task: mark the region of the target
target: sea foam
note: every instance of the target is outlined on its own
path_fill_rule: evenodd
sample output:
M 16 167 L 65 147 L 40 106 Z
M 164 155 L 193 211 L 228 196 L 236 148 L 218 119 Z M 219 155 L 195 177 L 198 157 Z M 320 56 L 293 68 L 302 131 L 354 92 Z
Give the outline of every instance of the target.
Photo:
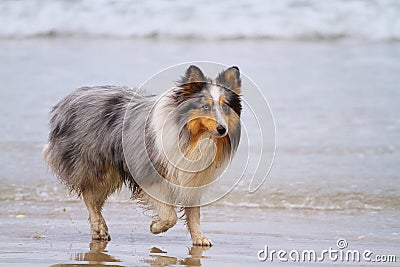
M 400 41 L 400 2 L 396 0 L 364 1 L 331 0 L 327 1 L 310 0 L 252 1 L 203 1 L 201 5 L 182 1 L 123 1 L 103 0 L 95 1 L 83 0 L 79 1 L 57 0 L 27 0 L 23 1 L 0 1 L 0 38 L 74 37 L 97 38 L 101 37 L 130 38 L 216 40 L 260 39 L 287 40 L 327 40 L 348 39 L 382 41 Z

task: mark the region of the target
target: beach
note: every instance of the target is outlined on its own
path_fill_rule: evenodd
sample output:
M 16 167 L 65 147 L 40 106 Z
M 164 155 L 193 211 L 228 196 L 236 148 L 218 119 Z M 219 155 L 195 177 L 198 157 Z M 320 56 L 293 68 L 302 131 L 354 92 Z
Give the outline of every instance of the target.
M 360 30 L 360 35 L 356 34 L 358 19 L 368 17 L 356 14 L 349 27 L 323 28 L 318 16 L 314 18 L 318 27 L 306 20 L 302 36 L 291 23 L 284 37 L 267 27 L 258 35 L 241 27 L 224 32 L 220 28 L 212 29 L 209 36 L 201 26 L 196 36 L 187 32 L 196 23 L 192 21 L 180 33 L 174 23 L 154 34 L 153 23 L 141 31 L 123 31 L 121 27 L 126 22 L 123 18 L 104 20 L 101 31 L 77 10 L 68 9 L 65 16 L 46 23 L 34 20 L 30 29 L 20 20 L 9 27 L 0 28 L 0 219 L 0 266 L 272 266 L 286 264 L 276 256 L 260 260 L 260 250 L 287 251 L 285 258 L 296 266 L 322 265 L 329 266 L 398 266 L 400 243 L 400 166 L 400 89 L 400 48 L 395 27 L 390 30 L 373 23 L 377 31 Z M 237 153 L 235 161 L 244 162 L 259 151 L 276 155 L 269 174 L 258 190 L 251 194 L 248 190 L 257 162 L 251 160 L 243 171 L 240 164 L 231 164 L 229 177 L 225 177 L 217 191 L 239 182 L 228 195 L 202 208 L 202 229 L 215 243 L 211 248 L 193 247 L 183 221 L 179 221 L 175 227 L 160 235 L 152 235 L 149 230 L 152 219 L 130 199 L 131 194 L 125 189 L 110 198 L 104 207 L 104 216 L 108 224 L 112 240 L 108 242 L 91 242 L 88 214 L 83 201 L 66 189 L 51 172 L 42 159 L 41 149 L 47 141 L 50 112 L 53 106 L 72 90 L 81 86 L 112 85 L 139 87 L 150 77 L 164 69 L 180 63 L 201 61 L 215 62 L 229 66 L 236 65 L 247 78 L 243 88 L 243 99 L 258 98 L 249 81 L 254 82 L 265 97 L 272 112 L 276 131 L 273 139 L 261 140 L 254 135 L 257 129 L 252 125 L 250 107 L 244 109 L 242 117 L 246 127 L 240 149 L 249 153 Z M 328 249 L 371 251 L 370 260 L 362 258 L 358 261 L 325 258 L 321 261 L 293 260 L 288 257 L 290 251 L 314 250 L 319 254 Z M 70 12 L 82 20 L 83 30 L 62 23 Z M 378 262 L 377 255 L 395 256 L 395 262 Z M 250 23 L 268 23 L 262 18 L 259 22 L 249 12 Z M 317 11 L 304 7 L 315 15 L 326 7 L 317 5 Z M 262 168 L 269 169 L 271 161 L 262 161 Z M 286 24 L 277 19 L 273 25 L 279 28 Z M 171 87 L 148 89 L 161 93 Z M 205 70 L 206 75 L 216 76 L 215 70 Z M 338 5 L 338 17 L 347 6 Z M 383 19 L 396 18 L 390 11 Z M 88 13 L 100 16 L 101 12 L 96 9 Z M 337 241 L 345 242 L 346 246 L 339 249 Z M 325 35 L 311 35 L 316 29 Z M 48 8 L 58 9 L 61 1 Z M 150 8 L 150 13 L 164 11 Z M 274 6 L 273 10 L 290 8 Z M 171 84 L 180 77 L 171 77 Z M 0 11 L 6 10 L 3 2 Z M 11 15 L 2 19 L 12 20 Z M 221 6 L 218 14 L 224 14 Z M 259 183 L 263 177 L 255 177 Z
M 372 237 L 369 229 L 375 229 L 377 224 L 386 225 L 388 221 L 397 219 L 390 212 L 346 211 L 282 210 L 278 209 L 238 208 L 228 208 L 224 209 L 209 207 L 205 208 L 203 214 L 203 227 L 208 236 L 212 237 L 215 244 L 212 248 L 190 247 L 190 239 L 182 223 L 160 236 L 149 234 L 149 221 L 136 206 L 128 203 L 114 203 L 106 205 L 104 213 L 108 221 L 112 237 L 111 242 L 91 242 L 88 227 L 84 203 L 73 201 L 60 203 L 47 201 L 43 203 L 24 202 L 5 205 L 11 215 L 2 217 L 1 233 L 7 242 L 1 243 L 2 266 L 79 266 L 83 265 L 140 266 L 258 266 L 279 264 L 279 260 L 260 262 L 257 258 L 257 252 L 267 246 L 272 249 L 289 251 L 295 249 L 300 251 L 308 249 L 321 250 L 331 247 L 336 248 L 336 240 L 344 235 L 350 247 L 361 251 L 368 248 L 378 254 L 398 254 L 398 242 L 389 229 L 381 229 L 375 232 L 376 237 Z M 344 262 L 332 262 L 327 259 L 319 264 L 330 265 L 342 265 Z M 296 262 L 296 266 L 308 266 L 308 262 Z M 25 218 L 14 218 L 17 213 L 25 214 Z M 381 266 L 394 266 L 393 262 L 386 265 L 381 262 Z M 349 266 L 361 264 L 352 262 Z M 360 223 L 354 224 L 355 217 Z

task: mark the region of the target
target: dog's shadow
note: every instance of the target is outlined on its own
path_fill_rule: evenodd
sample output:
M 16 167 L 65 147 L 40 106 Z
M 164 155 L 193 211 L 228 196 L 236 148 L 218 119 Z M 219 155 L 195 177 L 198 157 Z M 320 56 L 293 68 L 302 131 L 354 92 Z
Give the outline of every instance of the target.
M 201 266 L 201 259 L 206 258 L 202 253 L 211 247 L 205 247 L 193 246 L 188 249 L 188 256 L 184 258 L 180 259 L 176 257 L 168 255 L 167 251 L 162 250 L 156 247 L 152 247 L 149 251 L 149 257 L 142 259 L 142 261 L 150 266 L 158 267 L 159 266 L 181 265 L 186 266 Z M 106 248 L 108 243 L 107 241 L 102 242 L 100 241 L 92 241 L 89 245 L 90 249 L 88 252 L 82 253 L 76 253 L 71 256 L 70 260 L 89 263 L 90 266 L 124 266 L 123 262 L 115 257 L 106 253 L 107 252 Z M 59 264 L 51 265 L 51 267 L 59 267 L 82 266 L 87 266 L 87 264 L 66 263 L 68 264 Z M 111 264 L 114 262 L 116 264 Z
M 105 262 L 103 263 L 116 262 L 121 262 L 121 260 L 117 259 L 114 257 L 106 253 L 106 247 L 108 243 L 108 241 L 93 241 L 89 244 L 90 250 L 91 251 L 84 253 L 78 253 L 74 254 L 73 260 L 77 261 L 96 262 L 100 263 Z M 109 266 L 111 265 L 106 265 Z M 116 265 L 119 266 L 121 265 Z
M 83 253 L 76 253 L 71 256 L 70 260 L 89 263 L 90 266 L 118 266 L 120 267 L 124 265 L 118 264 L 108 264 L 113 262 L 118 263 L 122 261 L 106 253 L 106 248 L 109 241 L 92 241 L 89 245 L 90 251 Z M 52 265 L 49 267 L 59 267 L 82 266 L 89 266 L 86 264 L 66 263 L 68 264 L 58 264 Z
M 201 266 L 201 258 L 208 258 L 205 256 L 203 256 L 203 252 L 209 249 L 211 247 L 205 247 L 193 246 L 187 250 L 189 256 L 182 259 L 176 258 L 178 257 L 168 256 L 166 251 L 164 251 L 156 247 L 150 248 L 150 258 L 143 261 L 155 267 L 162 266 L 178 265 L 191 266 Z

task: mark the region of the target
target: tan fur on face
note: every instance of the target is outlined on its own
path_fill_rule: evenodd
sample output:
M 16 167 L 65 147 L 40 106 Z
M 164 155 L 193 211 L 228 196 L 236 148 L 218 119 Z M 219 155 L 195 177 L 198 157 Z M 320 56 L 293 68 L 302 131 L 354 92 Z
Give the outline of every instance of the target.
M 230 131 L 234 131 L 239 124 L 240 123 L 240 119 L 238 115 L 232 110 L 231 111 L 229 115 L 225 114 L 223 114 L 223 117 L 226 122 L 227 122 L 228 130 Z
M 222 115 L 224 119 L 227 124 L 229 132 L 230 131 L 232 131 L 236 129 L 237 125 L 239 125 L 240 121 L 239 117 L 234 110 L 229 107 L 229 111 L 230 111 L 228 114 L 224 113 L 222 113 Z M 221 108 L 223 104 L 228 104 L 228 102 L 226 98 L 222 96 L 221 96 L 219 100 L 221 106 Z
M 217 126 L 216 118 L 212 116 L 203 116 L 190 120 L 188 124 L 187 123 L 187 128 L 192 135 L 193 136 L 200 135 L 207 131 L 211 133 L 214 133 Z
M 215 139 L 215 142 L 217 149 L 215 157 L 215 162 L 217 165 L 221 163 L 221 161 L 223 161 L 226 156 L 230 156 L 228 155 L 224 155 L 225 147 L 230 145 L 230 143 L 228 135 L 227 135 L 224 137 Z
M 227 103 L 227 101 L 225 97 L 223 96 L 221 96 L 219 100 L 219 101 L 222 106 L 223 103 Z
M 205 133 L 210 133 L 214 132 L 217 126 L 217 124 L 216 119 L 210 116 L 210 117 L 201 116 L 197 111 L 192 112 L 192 113 L 194 118 L 189 120 L 188 125 L 187 123 L 187 128 L 190 134 L 190 140 L 189 140 L 187 153 L 191 152 L 196 148 L 198 144 L 201 139 L 205 138 L 205 134 L 206 135 L 210 137 L 213 135 L 211 134 L 207 134 Z M 193 115 L 196 114 L 198 115 Z
M 190 142 L 189 140 L 188 148 L 186 153 L 191 153 L 194 149 L 198 149 L 198 145 L 200 140 L 204 138 L 211 138 L 216 146 L 216 151 L 214 161 L 217 165 L 223 160 L 225 155 L 223 153 L 224 147 L 229 146 L 229 136 L 221 137 L 215 137 L 212 133 L 214 132 L 218 125 L 215 117 L 209 116 L 200 115 L 201 112 L 193 111 L 192 114 L 193 119 L 190 119 L 188 125 L 187 123 L 187 128 L 191 135 Z M 232 125 L 228 125 L 228 127 L 235 127 Z M 232 120 L 232 124 L 236 122 Z M 229 117 L 228 115 L 223 117 Z
M 208 131 L 209 133 L 213 133 L 216 131 L 217 125 L 217 121 L 215 116 L 211 114 L 205 114 L 204 111 L 197 110 L 193 110 L 190 115 L 189 117 L 189 121 L 187 125 L 187 130 L 191 133 L 192 137 L 194 137 L 198 135 L 202 135 L 204 132 Z M 204 102 L 211 107 L 212 107 L 212 99 L 208 99 Z

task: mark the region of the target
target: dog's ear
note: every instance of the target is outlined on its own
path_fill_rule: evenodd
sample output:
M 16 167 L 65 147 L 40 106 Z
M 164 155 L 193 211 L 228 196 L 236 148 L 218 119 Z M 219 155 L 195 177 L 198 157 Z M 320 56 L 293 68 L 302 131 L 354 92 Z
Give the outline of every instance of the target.
M 239 68 L 235 66 L 233 66 L 220 73 L 216 79 L 217 84 L 218 84 L 231 90 L 238 95 L 240 95 L 241 91 L 241 81 Z
M 185 75 L 178 82 L 178 86 L 183 89 L 182 93 L 187 94 L 189 94 L 200 91 L 205 84 L 207 83 L 207 79 L 199 67 L 192 65 L 187 68 Z

